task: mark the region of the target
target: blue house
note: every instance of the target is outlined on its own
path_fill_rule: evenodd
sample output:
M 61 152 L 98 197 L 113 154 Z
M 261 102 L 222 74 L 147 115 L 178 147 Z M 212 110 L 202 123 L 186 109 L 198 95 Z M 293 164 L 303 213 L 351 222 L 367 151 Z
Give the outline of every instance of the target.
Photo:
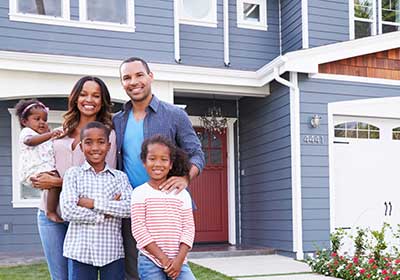
M 98 75 L 108 84 L 116 110 L 128 99 L 119 82 L 119 64 L 127 57 L 138 56 L 148 60 L 155 77 L 153 92 L 162 100 L 181 105 L 189 115 L 202 142 L 207 159 L 207 167 L 190 188 L 200 209 L 196 212 L 197 242 L 226 242 L 231 244 L 272 247 L 280 253 L 301 259 L 318 246 L 329 246 L 329 233 L 340 227 L 352 231 L 357 226 L 378 226 L 384 221 L 394 224 L 400 223 L 400 197 L 397 185 L 397 164 L 400 153 L 400 34 L 400 2 L 392 0 L 170 0 L 55 0 L 51 1 L 1 0 L 0 8 L 0 252 L 42 250 L 36 224 L 36 208 L 40 193 L 20 186 L 18 179 L 18 134 L 20 129 L 13 108 L 19 99 L 36 97 L 50 107 L 49 121 L 54 126 L 60 125 L 67 103 L 66 99 L 74 83 L 83 75 Z M 223 134 L 211 134 L 203 129 L 199 117 L 206 115 L 213 107 L 220 108 L 222 116 L 227 119 L 227 127 Z

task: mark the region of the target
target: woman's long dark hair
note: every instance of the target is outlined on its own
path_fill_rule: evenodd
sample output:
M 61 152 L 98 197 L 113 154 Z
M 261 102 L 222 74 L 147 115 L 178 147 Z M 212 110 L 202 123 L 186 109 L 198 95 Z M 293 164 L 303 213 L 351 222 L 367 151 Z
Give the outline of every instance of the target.
M 68 111 L 64 115 L 63 129 L 66 135 L 71 135 L 79 125 L 80 117 L 80 112 L 77 106 L 77 101 L 82 90 L 83 86 L 87 81 L 91 81 L 95 82 L 100 86 L 101 100 L 101 107 L 100 111 L 96 114 L 96 120 L 106 125 L 109 129 L 113 129 L 112 120 L 112 106 L 110 94 L 106 85 L 100 78 L 92 76 L 84 76 L 76 82 L 68 98 Z
M 172 169 L 168 172 L 167 178 L 174 176 L 188 176 L 191 164 L 187 155 L 185 151 L 175 146 L 170 140 L 165 137 L 158 134 L 144 140 L 144 141 L 141 147 L 141 152 L 140 156 L 143 163 L 145 163 L 148 152 L 148 146 L 152 144 L 160 144 L 165 146 L 169 149 L 170 153 L 170 157 L 172 164 Z

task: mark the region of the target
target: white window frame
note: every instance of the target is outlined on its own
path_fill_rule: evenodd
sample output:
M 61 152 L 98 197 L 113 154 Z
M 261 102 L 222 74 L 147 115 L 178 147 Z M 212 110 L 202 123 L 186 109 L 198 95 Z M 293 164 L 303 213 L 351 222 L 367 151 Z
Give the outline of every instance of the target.
M 19 159 L 20 151 L 18 141 L 19 143 L 19 136 L 21 129 L 18 118 L 15 113 L 15 109 L 13 108 L 8 109 L 11 116 L 11 126 L 12 160 L 12 200 L 13 208 L 27 208 L 38 207 L 40 202 L 40 198 L 34 199 L 23 199 L 21 196 L 21 186 L 19 178 Z M 53 110 L 48 112 L 48 122 L 53 123 L 59 123 L 61 124 L 63 120 L 62 116 L 65 111 L 59 111 Z
M 83 28 L 106 30 L 125 32 L 135 32 L 134 9 L 134 0 L 127 0 L 127 24 L 122 24 L 105 22 L 95 21 L 89 21 L 85 20 L 86 17 L 81 16 L 83 10 L 86 12 L 86 0 L 79 0 L 79 20 L 71 20 L 70 13 L 70 0 L 62 0 L 62 17 L 57 17 L 45 15 L 40 15 L 20 13 L 17 10 L 17 0 L 9 0 L 9 8 L 10 6 L 9 19 L 12 21 L 26 22 L 44 24 Z M 81 6 L 84 5 L 84 9 Z
M 183 4 L 183 0 L 173 0 L 175 1 L 179 1 L 179 6 L 178 4 L 179 10 L 179 23 L 181 24 L 192 25 L 217 28 L 217 0 L 208 0 L 211 1 L 211 10 L 208 17 L 204 19 L 198 19 L 191 17 L 184 12 Z M 203 1 L 207 1 L 205 0 L 200 0 Z
M 355 23 L 356 19 L 358 21 L 367 22 L 371 23 L 371 36 L 373 36 L 377 34 L 376 26 L 377 24 L 377 15 L 376 0 L 372 0 L 372 9 L 373 13 L 372 15 L 372 19 L 370 19 L 356 18 L 354 12 L 354 0 L 349 0 L 349 20 L 350 18 L 349 27 L 349 34 L 350 40 L 356 39 L 355 38 Z
M 400 23 L 395 23 L 391 22 L 383 21 L 382 16 L 382 0 L 377 0 L 378 2 L 378 34 L 383 34 L 383 25 L 400 26 Z
M 267 19 L 267 0 L 238 0 L 236 1 L 237 19 L 237 27 L 242 28 L 252 29 L 266 31 L 268 30 Z M 243 16 L 243 9 L 244 3 L 255 4 L 259 5 L 260 11 L 260 21 L 258 22 L 254 22 L 246 21 Z

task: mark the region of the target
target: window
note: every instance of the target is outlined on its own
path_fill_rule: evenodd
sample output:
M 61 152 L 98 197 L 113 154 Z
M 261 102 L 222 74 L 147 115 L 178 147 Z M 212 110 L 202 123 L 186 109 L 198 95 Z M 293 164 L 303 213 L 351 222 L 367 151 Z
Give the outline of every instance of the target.
M 379 139 L 380 137 L 380 132 L 379 128 L 373 125 L 367 123 L 359 122 L 345 122 L 347 123 L 342 123 L 334 126 L 334 136 L 337 137 L 349 138 L 368 139 Z
M 40 191 L 20 184 L 19 177 L 19 147 L 18 143 L 20 130 L 21 130 L 18 118 L 15 114 L 15 109 L 9 109 L 9 113 L 11 114 L 12 148 L 12 181 L 13 187 L 12 196 L 13 208 L 37 207 L 39 202 L 40 195 Z M 65 112 L 59 111 L 50 111 L 48 115 L 48 119 L 49 125 L 53 128 L 61 126 L 62 120 L 62 114 Z
M 237 26 L 241 28 L 245 28 L 261 30 L 267 30 L 267 17 L 266 12 L 267 14 L 266 0 L 237 0 Z
M 180 23 L 183 24 L 197 25 L 202 26 L 213 27 L 217 27 L 217 4 L 216 0 L 179 0 L 180 5 L 179 10 L 180 8 Z
M 67 0 L 10 0 L 10 20 L 28 22 L 58 25 L 62 25 L 76 27 L 133 32 L 135 31 L 134 22 L 134 0 L 78 0 L 78 9 L 71 9 L 71 3 L 77 1 Z
M 381 10 L 380 8 L 381 16 L 380 33 L 386 33 L 400 30 L 400 0 L 381 0 Z
M 392 139 L 395 140 L 400 140 L 400 127 L 396 127 L 398 128 L 394 128 L 392 131 Z
M 351 30 L 350 31 L 350 35 L 351 39 L 356 39 L 369 36 L 376 34 L 376 29 L 374 28 L 376 20 L 375 3 L 376 0 L 350 0 L 350 8 L 353 12 L 350 26 Z

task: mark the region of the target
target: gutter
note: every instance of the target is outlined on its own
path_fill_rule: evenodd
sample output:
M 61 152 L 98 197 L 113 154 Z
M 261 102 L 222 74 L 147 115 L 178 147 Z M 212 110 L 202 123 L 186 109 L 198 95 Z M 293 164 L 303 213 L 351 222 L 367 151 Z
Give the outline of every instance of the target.
M 181 63 L 180 50 L 180 36 L 179 31 L 180 33 L 179 16 L 179 5 L 178 1 L 180 0 L 174 0 L 174 55 L 176 63 L 180 64 Z
M 279 83 L 290 88 L 290 114 L 291 146 L 291 167 L 292 189 L 292 199 L 293 245 L 293 251 L 296 252 L 296 259 L 300 260 L 304 260 L 303 243 L 302 207 L 301 182 L 301 168 L 300 123 L 300 93 L 298 85 L 298 72 L 289 72 L 290 77 L 290 81 L 283 79 L 280 75 L 280 71 L 279 67 L 275 67 L 273 70 L 274 79 Z

